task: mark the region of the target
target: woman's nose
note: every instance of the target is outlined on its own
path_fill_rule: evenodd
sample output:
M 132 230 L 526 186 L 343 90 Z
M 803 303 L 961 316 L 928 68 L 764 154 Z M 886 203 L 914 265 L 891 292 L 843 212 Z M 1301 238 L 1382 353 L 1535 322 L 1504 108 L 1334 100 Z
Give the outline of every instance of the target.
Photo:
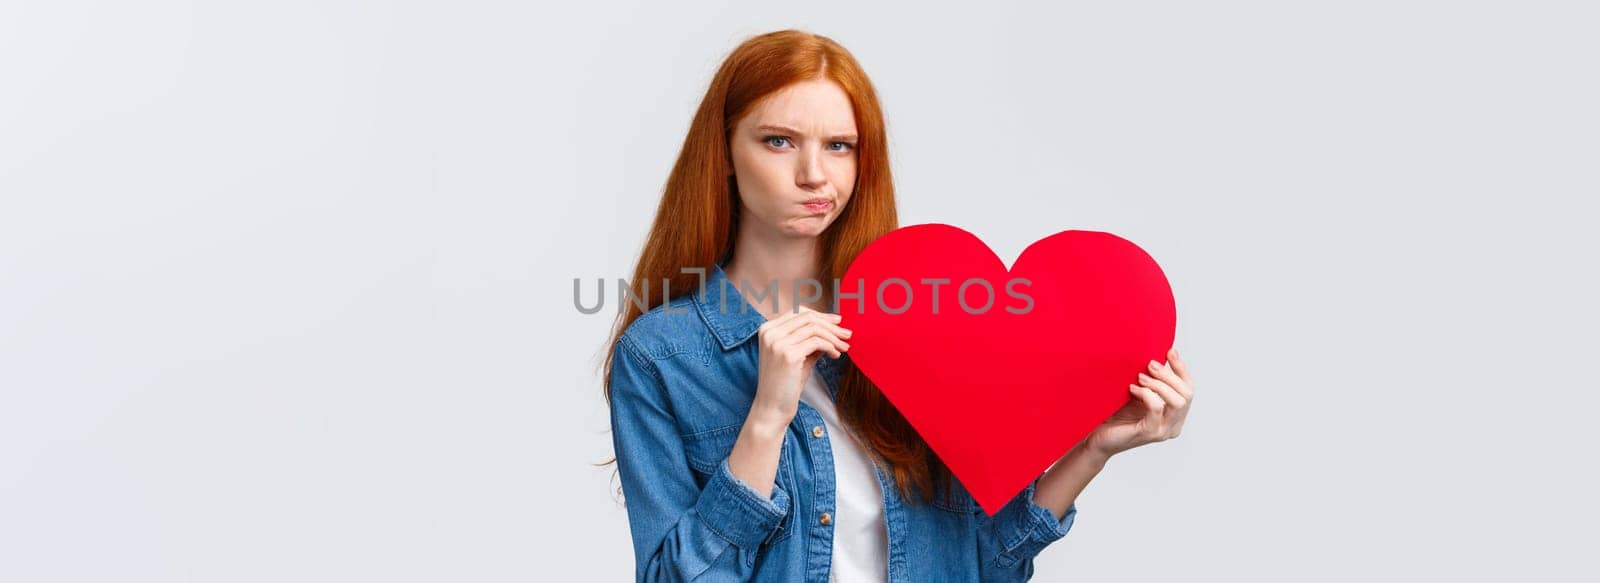
M 826 183 L 826 176 L 823 170 L 820 152 L 808 151 L 800 156 L 801 160 L 797 178 L 797 184 L 806 187 L 815 187 Z

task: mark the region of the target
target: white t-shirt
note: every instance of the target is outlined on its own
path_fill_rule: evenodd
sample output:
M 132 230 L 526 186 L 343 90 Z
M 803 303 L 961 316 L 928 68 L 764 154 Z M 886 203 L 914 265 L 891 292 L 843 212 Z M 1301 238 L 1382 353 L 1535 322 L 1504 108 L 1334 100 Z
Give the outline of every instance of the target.
M 882 491 L 872 462 L 849 432 L 842 427 L 835 406 L 818 372 L 813 371 L 800 399 L 817 410 L 823 419 L 834 458 L 836 485 L 836 507 L 833 512 L 832 525 L 834 532 L 830 581 L 849 583 L 865 581 L 885 581 L 887 577 L 887 538 Z

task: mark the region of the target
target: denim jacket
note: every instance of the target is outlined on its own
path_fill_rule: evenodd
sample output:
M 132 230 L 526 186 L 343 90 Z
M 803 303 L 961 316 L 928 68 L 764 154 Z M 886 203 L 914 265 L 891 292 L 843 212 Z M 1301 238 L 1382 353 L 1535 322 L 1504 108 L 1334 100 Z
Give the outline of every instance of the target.
M 675 298 L 638 317 L 622 334 L 613 353 L 611 419 L 614 446 L 632 538 L 638 581 L 828 581 L 833 541 L 832 520 L 823 517 L 835 509 L 835 480 L 831 440 L 817 411 L 802 401 L 785 434 L 771 496 L 763 496 L 732 474 L 726 461 L 752 404 L 757 385 L 759 344 L 755 334 L 766 317 L 748 304 L 717 263 L 707 273 L 700 291 Z M 878 469 L 888 537 L 888 582 L 1022 581 L 1032 577 L 1034 557 L 1047 545 L 1065 535 L 1076 518 L 1075 503 L 1060 521 L 1047 509 L 1035 503 L 1031 484 L 991 518 L 954 479 L 955 496 L 915 505 L 900 496 L 891 473 Z M 831 395 L 836 395 L 840 363 L 824 353 L 815 365 Z

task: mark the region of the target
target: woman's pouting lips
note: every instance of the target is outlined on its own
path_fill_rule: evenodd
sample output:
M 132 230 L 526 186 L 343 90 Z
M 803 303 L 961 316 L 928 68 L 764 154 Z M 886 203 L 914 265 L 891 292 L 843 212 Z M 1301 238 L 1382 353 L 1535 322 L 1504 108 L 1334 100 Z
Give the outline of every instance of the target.
M 833 203 L 831 199 L 811 199 L 803 203 L 804 207 L 816 214 L 820 214 L 828 212 L 831 208 Z

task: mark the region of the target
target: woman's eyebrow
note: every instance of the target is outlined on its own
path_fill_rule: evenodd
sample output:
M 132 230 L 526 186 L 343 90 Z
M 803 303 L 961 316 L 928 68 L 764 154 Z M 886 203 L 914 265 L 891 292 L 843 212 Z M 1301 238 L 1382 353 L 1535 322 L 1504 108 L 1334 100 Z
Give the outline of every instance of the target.
M 758 130 L 767 131 L 780 132 L 792 135 L 805 135 L 801 132 L 789 127 L 778 125 L 764 124 L 757 127 Z M 834 140 L 856 140 L 858 136 L 855 134 L 842 134 L 840 135 L 831 136 L 827 139 Z

